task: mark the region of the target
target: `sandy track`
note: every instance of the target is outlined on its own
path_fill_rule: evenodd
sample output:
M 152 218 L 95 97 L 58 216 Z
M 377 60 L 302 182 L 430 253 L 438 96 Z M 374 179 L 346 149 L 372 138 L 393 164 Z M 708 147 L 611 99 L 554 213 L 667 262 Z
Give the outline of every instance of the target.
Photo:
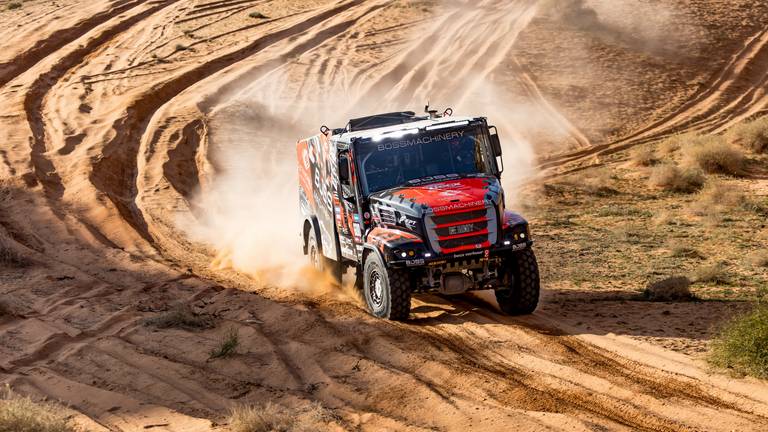
M 719 133 L 731 126 L 749 117 L 764 111 L 768 108 L 768 96 L 765 89 L 768 78 L 768 31 L 762 30 L 745 41 L 743 48 L 736 53 L 723 69 L 716 74 L 676 110 L 661 120 L 652 123 L 616 141 L 597 145 L 544 160 L 539 167 L 544 170 L 552 169 L 557 170 L 562 167 L 593 158 L 612 154 L 640 144 L 659 140 L 671 135 L 686 132 Z
M 1 234 L 11 238 L 40 265 L 2 275 L 2 294 L 14 305 L 15 315 L 0 319 L 0 379 L 23 391 L 61 399 L 106 430 L 210 430 L 234 404 L 270 400 L 297 407 L 315 400 L 337 412 L 345 429 L 466 430 L 542 430 L 757 430 L 768 426 L 768 399 L 763 385 L 706 375 L 692 360 L 622 338 L 573 334 L 546 314 L 517 319 L 501 316 L 481 300 L 418 297 L 412 323 L 388 323 L 369 318 L 352 299 L 340 293 L 304 294 L 259 284 L 240 272 L 211 269 L 214 251 L 189 239 L 177 225 L 179 219 L 201 211 L 192 200 L 196 188 L 213 183 L 220 168 L 215 149 L 227 144 L 237 126 L 222 114 L 246 85 L 269 87 L 276 75 L 287 77 L 288 99 L 323 99 L 342 91 L 353 100 L 374 99 L 383 105 L 421 102 L 425 95 L 452 96 L 459 102 L 484 85 L 535 12 L 536 2 L 482 2 L 488 12 L 454 12 L 423 20 L 428 30 L 418 41 L 408 37 L 415 12 L 393 1 L 267 2 L 237 0 L 196 3 L 170 0 L 114 3 L 109 11 L 86 18 L 88 9 L 58 36 L 42 26 L 38 43 L 16 47 L 12 69 L 3 69 L 2 99 L 3 178 L 14 203 L 0 217 Z M 739 105 L 701 95 L 691 107 L 632 138 L 636 140 L 708 117 L 712 128 L 760 107 L 760 97 L 748 97 L 737 82 L 760 83 L 742 72 L 762 51 L 757 38 L 729 66 L 728 78 L 714 82 L 712 92 Z M 200 331 L 154 330 L 141 322 L 181 300 L 214 317 L 217 327 Z M 523 70 L 515 72 L 531 98 L 583 147 L 590 143 L 550 106 Z M 229 328 L 236 328 L 242 340 L 242 353 L 230 359 L 210 361 L 207 355 Z M 241 17 L 255 6 L 271 18 L 257 22 Z M 492 38 L 465 32 L 478 22 L 494 31 Z M 308 103 L 289 114 L 297 119 L 316 107 Z M 452 51 L 468 54 L 451 61 L 438 54 Z M 477 79 L 468 86 L 459 77 L 471 71 Z M 267 124 L 277 119 L 258 112 L 254 117 Z M 271 144 L 258 141 L 246 144 L 267 150 Z M 370 37 L 383 49 L 370 50 Z

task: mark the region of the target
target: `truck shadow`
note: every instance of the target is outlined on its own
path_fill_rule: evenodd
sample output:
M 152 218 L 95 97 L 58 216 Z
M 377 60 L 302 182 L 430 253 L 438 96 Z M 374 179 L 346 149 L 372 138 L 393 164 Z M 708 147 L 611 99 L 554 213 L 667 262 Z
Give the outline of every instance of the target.
M 411 324 L 422 326 L 474 323 L 480 325 L 506 325 L 524 327 L 542 333 L 558 335 L 568 334 L 573 335 L 583 334 L 604 335 L 610 334 L 629 336 L 661 344 L 677 351 L 698 352 L 706 350 L 706 343 L 728 319 L 751 308 L 751 303 L 744 301 L 714 301 L 652 302 L 644 300 L 635 293 L 618 291 L 610 292 L 596 292 L 569 290 L 544 291 L 537 310 L 533 315 L 514 317 L 505 315 L 500 312 L 491 291 L 484 291 L 452 297 L 428 294 L 414 296 Z

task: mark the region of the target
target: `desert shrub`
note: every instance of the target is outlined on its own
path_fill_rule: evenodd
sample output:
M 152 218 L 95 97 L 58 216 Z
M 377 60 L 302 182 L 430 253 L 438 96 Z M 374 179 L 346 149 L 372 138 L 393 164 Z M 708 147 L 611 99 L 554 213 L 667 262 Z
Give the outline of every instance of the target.
M 178 44 L 175 46 L 175 50 L 178 51 L 184 51 L 189 49 L 189 47 L 183 44 Z
M 684 258 L 705 259 L 706 257 L 698 250 L 692 246 L 683 244 L 679 244 L 672 247 L 670 252 L 670 256 L 678 258 Z
M 669 155 L 677 151 L 682 148 L 687 147 L 691 141 L 696 141 L 700 135 L 693 132 L 688 132 L 686 133 L 682 133 L 670 136 L 661 141 L 658 146 L 659 152 L 665 155 Z
M 758 198 L 750 197 L 746 198 L 742 204 L 742 208 L 746 211 L 756 214 L 765 218 L 768 218 L 768 200 L 762 200 Z
M 220 342 L 218 346 L 210 351 L 210 359 L 222 358 L 229 357 L 235 354 L 238 346 L 239 346 L 239 335 L 236 328 L 230 328 L 227 332 L 224 338 Z
M 0 267 L 10 267 L 21 268 L 30 265 L 30 261 L 18 252 L 12 245 L 12 241 L 5 237 L 0 236 Z
M 694 298 L 690 290 L 691 281 L 686 277 L 681 277 L 671 277 L 663 280 L 650 283 L 644 290 L 644 294 L 645 298 L 651 301 L 673 301 L 690 300 Z
M 13 10 L 18 9 L 22 7 L 22 3 L 18 2 L 12 2 L 7 5 L 7 9 L 9 10 Z
M 334 419 L 331 413 L 317 404 L 313 405 L 306 409 L 298 410 L 291 410 L 267 401 L 267 404 L 240 406 L 235 408 L 231 411 L 229 419 L 229 427 L 232 432 L 299 432 L 322 431 L 332 430 L 328 426 Z
M 144 320 L 145 325 L 163 329 L 168 328 L 203 329 L 213 327 L 213 320 L 209 315 L 199 314 L 195 313 L 188 304 L 177 304 L 169 309 L 169 310 L 158 315 Z
M 260 12 L 252 12 L 248 14 L 250 18 L 259 19 L 267 19 L 268 17 L 262 13 Z
M 694 271 L 693 278 L 695 282 L 702 283 L 725 284 L 729 284 L 731 280 L 729 274 L 727 267 L 724 263 L 720 262 L 701 267 Z
M 654 187 L 677 193 L 692 193 L 701 189 L 705 181 L 705 177 L 700 170 L 693 168 L 682 169 L 672 164 L 664 164 L 653 168 L 649 180 L 649 184 Z
M 768 268 L 768 251 L 759 251 L 754 253 L 750 256 L 750 260 L 754 266 L 759 267 L 764 267 Z
M 61 406 L 50 402 L 40 403 L 34 401 L 30 398 L 18 395 L 6 387 L 0 394 L 0 432 L 76 432 L 77 430 L 72 424 Z
M 718 367 L 727 368 L 741 374 L 747 374 L 762 378 L 768 378 L 768 304 L 760 303 L 752 311 L 737 317 L 726 323 L 723 328 L 712 342 L 712 348 L 709 358 L 710 362 Z
M 696 166 L 708 173 L 717 173 L 731 175 L 740 175 L 743 171 L 745 161 L 743 153 L 735 147 L 729 144 L 719 136 L 701 136 L 693 140 L 684 148 L 685 158 L 690 166 Z
M 630 155 L 630 159 L 633 165 L 638 166 L 642 166 L 646 167 L 654 165 L 659 161 L 655 151 L 652 147 L 646 146 L 640 146 L 642 147 L 637 147 L 632 151 Z
M 743 192 L 734 186 L 721 183 L 710 183 L 699 193 L 696 200 L 690 206 L 690 210 L 695 214 L 701 216 L 705 216 L 716 219 L 722 214 L 742 207 L 747 200 Z
M 611 205 L 600 208 L 596 213 L 596 216 L 601 217 L 620 217 L 629 218 L 633 217 L 642 218 L 647 218 L 654 215 L 649 211 L 630 206 L 623 206 Z
M 571 184 L 579 188 L 586 194 L 598 197 L 606 197 L 615 195 L 619 193 L 614 186 L 615 178 L 607 169 L 601 169 L 580 175 L 570 180 Z
M 730 129 L 726 135 L 728 141 L 742 146 L 756 153 L 764 153 L 768 152 L 768 117 L 761 117 L 759 119 L 739 124 Z

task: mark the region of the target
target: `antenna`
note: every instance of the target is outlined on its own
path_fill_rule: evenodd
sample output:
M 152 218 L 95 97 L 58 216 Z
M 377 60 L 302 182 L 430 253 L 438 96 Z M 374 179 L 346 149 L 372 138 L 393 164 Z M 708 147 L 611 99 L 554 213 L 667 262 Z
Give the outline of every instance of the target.
M 428 100 L 426 107 L 425 105 L 425 113 L 426 111 L 429 115 L 430 120 L 431 119 L 437 118 L 441 117 L 438 114 L 438 110 L 430 109 L 430 105 Z

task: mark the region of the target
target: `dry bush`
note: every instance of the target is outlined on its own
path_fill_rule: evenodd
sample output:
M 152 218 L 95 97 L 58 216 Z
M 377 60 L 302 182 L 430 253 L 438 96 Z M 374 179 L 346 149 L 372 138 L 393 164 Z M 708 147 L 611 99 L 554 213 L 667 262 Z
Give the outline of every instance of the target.
M 759 267 L 763 267 L 768 268 L 768 251 L 759 251 L 754 253 L 750 256 L 750 260 L 754 266 Z
M 716 220 L 723 214 L 737 209 L 744 205 L 746 198 L 743 192 L 734 186 L 721 183 L 710 183 L 697 195 L 697 200 L 690 205 L 690 210 L 695 214 L 699 216 L 705 216 Z
M 589 195 L 600 197 L 606 197 L 615 195 L 619 193 L 614 187 L 615 178 L 608 170 L 602 169 L 580 175 L 572 179 L 570 183 L 575 186 L 580 188 L 584 192 Z
M 704 259 L 706 258 L 700 251 L 693 247 L 689 245 L 682 244 L 678 245 L 672 246 L 670 253 L 671 257 L 681 258 Z
M 658 146 L 660 154 L 669 155 L 687 146 L 689 142 L 697 140 L 700 135 L 693 132 L 688 132 L 670 136 L 663 140 Z
M 686 277 L 671 277 L 663 280 L 651 283 L 645 288 L 644 293 L 645 298 L 651 301 L 678 301 L 691 300 L 695 298 L 690 289 L 691 281 Z
M 204 329 L 213 327 L 213 319 L 209 315 L 199 314 L 195 313 L 188 304 L 177 304 L 165 312 L 157 316 L 143 320 L 145 325 L 163 329 L 168 328 Z
M 12 245 L 12 241 L 9 239 L 0 235 L 0 267 L 22 268 L 31 265 L 30 261 L 18 252 Z
M 698 269 L 694 272 L 693 277 L 694 281 L 700 283 L 727 284 L 731 282 L 727 267 L 723 262 L 719 262 L 714 264 L 705 266 Z
M 745 162 L 744 154 L 737 148 L 729 144 L 721 136 L 699 136 L 698 138 L 691 141 L 688 146 L 684 148 L 685 159 L 690 166 L 696 166 L 708 173 L 717 173 L 731 175 L 742 175 Z
M 753 213 L 765 218 L 768 218 L 768 200 L 762 200 L 758 198 L 749 197 L 742 203 L 742 207 L 745 211 Z
M 750 150 L 756 153 L 764 153 L 768 152 L 768 117 L 763 117 L 755 120 L 738 124 L 729 130 L 726 136 L 729 142 L 737 144 Z
M 632 151 L 630 155 L 630 159 L 633 165 L 638 166 L 645 167 L 652 166 L 659 162 L 659 160 L 654 149 L 649 146 L 643 146 L 641 147 L 637 147 Z
M 40 403 L 34 401 L 28 397 L 23 397 L 14 393 L 7 387 L 0 394 L 0 432 L 75 432 L 78 430 L 72 425 L 62 406 L 50 402 Z
M 334 421 L 333 415 L 317 403 L 304 410 L 289 410 L 282 406 L 267 402 L 266 404 L 253 406 L 242 406 L 232 409 L 229 420 L 229 427 L 232 432 L 310 432 L 331 430 L 328 424 Z
M 209 359 L 212 359 L 229 357 L 235 354 L 239 345 L 239 335 L 237 329 L 231 327 L 227 332 L 225 336 L 220 342 L 218 346 L 210 351 Z
M 671 164 L 664 164 L 653 168 L 649 180 L 649 184 L 653 187 L 660 188 L 668 191 L 680 193 L 692 193 L 701 189 L 705 181 L 705 177 L 701 171 L 693 168 L 683 169 Z
M 740 374 L 747 374 L 762 378 L 768 378 L 768 305 L 762 303 L 757 305 L 753 311 L 737 317 L 728 322 L 713 341 L 709 361 L 716 366 L 730 369 Z

